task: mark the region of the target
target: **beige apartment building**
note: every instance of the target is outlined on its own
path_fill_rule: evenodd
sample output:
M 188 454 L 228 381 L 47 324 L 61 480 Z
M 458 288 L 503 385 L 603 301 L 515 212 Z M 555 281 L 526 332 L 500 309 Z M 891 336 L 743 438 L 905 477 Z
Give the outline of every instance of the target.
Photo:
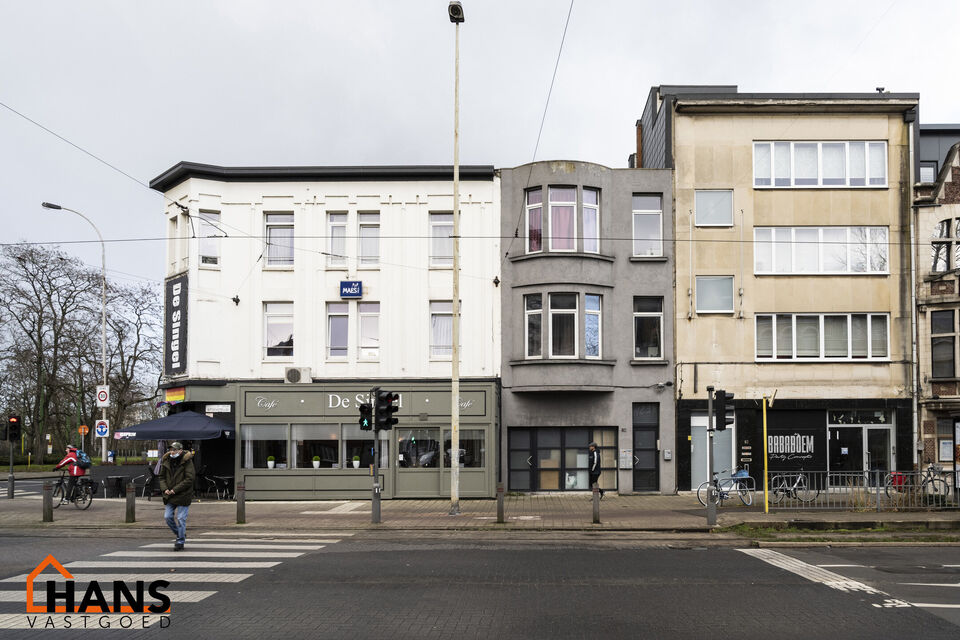
M 920 419 L 923 449 L 921 462 L 942 463 L 947 469 L 955 467 L 960 449 L 957 445 L 960 433 L 960 378 L 957 370 L 958 324 L 960 317 L 960 288 L 957 283 L 960 266 L 960 150 L 960 142 L 950 147 L 938 172 L 922 176 L 915 190 L 917 290 L 920 409 Z
M 759 482 L 762 472 L 762 397 L 777 395 L 767 417 L 770 470 L 855 472 L 913 468 L 918 440 L 912 395 L 912 342 L 909 234 L 911 178 L 911 142 L 918 103 L 917 94 L 740 94 L 735 86 L 654 86 L 638 125 L 636 166 L 674 169 L 675 228 L 662 230 L 664 241 L 675 241 L 675 328 L 678 489 L 694 488 L 706 478 L 707 385 L 735 393 L 736 423 L 715 435 L 715 470 L 746 466 Z

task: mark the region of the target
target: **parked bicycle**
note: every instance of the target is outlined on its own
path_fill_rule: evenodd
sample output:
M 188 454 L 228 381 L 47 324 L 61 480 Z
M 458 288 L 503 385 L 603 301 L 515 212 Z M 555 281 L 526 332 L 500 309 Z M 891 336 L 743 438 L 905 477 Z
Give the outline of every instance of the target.
M 713 501 L 721 507 L 724 501 L 735 496 L 746 506 L 751 506 L 753 499 L 752 479 L 746 469 L 735 471 L 730 477 L 720 478 L 720 474 L 726 473 L 732 470 L 726 470 L 719 472 L 714 472 L 712 481 L 704 481 L 697 490 L 697 497 L 702 506 L 706 506 L 709 487 L 713 484 Z
M 71 502 L 79 509 L 84 510 L 91 506 L 94 492 L 94 486 L 92 480 L 85 476 L 77 478 L 77 483 L 72 497 L 66 496 L 67 480 L 66 472 L 63 472 L 54 487 L 53 492 L 53 508 L 57 508 L 62 505 Z
M 772 503 L 779 503 L 785 498 L 790 498 L 806 503 L 814 501 L 819 495 L 820 491 L 810 480 L 807 474 L 801 468 L 800 472 L 790 473 L 781 473 L 771 477 L 769 491 L 769 498 Z
M 929 465 L 923 473 L 915 477 L 916 483 L 911 481 L 915 479 L 908 474 L 900 472 L 893 472 L 886 474 L 884 482 L 886 496 L 894 498 L 901 494 L 915 491 L 923 495 L 932 496 L 941 496 L 946 497 L 950 491 L 950 486 L 942 476 L 943 472 L 943 466 L 939 464 L 934 464 L 927 461 Z

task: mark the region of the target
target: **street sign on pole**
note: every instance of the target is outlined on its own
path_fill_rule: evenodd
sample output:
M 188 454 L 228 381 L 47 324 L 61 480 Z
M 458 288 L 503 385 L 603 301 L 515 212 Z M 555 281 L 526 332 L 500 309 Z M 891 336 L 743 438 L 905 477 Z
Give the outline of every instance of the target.
M 110 408 L 110 396 L 109 385 L 98 385 L 96 389 L 96 402 L 98 408 Z
M 97 420 L 95 424 L 95 433 L 96 437 L 104 438 L 108 437 L 109 433 L 109 420 Z
M 87 435 L 89 432 L 89 427 L 86 425 L 80 425 L 78 428 L 78 433 L 83 436 Z

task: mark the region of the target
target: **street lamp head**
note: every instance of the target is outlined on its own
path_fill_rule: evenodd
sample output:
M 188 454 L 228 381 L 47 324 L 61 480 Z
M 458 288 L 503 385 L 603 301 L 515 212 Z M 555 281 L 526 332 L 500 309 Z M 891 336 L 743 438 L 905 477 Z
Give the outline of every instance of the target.
M 449 18 L 452 23 L 463 23 L 465 19 L 462 5 L 459 0 L 451 0 L 448 6 L 448 14 Z
M 52 203 L 44 202 L 42 202 L 42 207 L 47 209 L 60 210 L 63 208 L 60 205 Z

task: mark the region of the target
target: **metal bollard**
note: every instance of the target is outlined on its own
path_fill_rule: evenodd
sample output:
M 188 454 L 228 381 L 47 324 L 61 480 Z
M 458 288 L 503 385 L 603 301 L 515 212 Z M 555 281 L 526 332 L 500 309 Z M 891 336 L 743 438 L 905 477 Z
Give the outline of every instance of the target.
M 600 524 L 600 513 L 599 506 L 600 502 L 599 491 L 599 487 L 597 482 L 594 482 L 592 486 L 593 514 L 593 524 Z
M 52 502 L 53 482 L 45 481 L 42 486 L 42 522 L 53 522 L 53 506 Z
M 136 522 L 136 505 L 135 501 L 136 495 L 136 490 L 133 483 L 128 483 L 126 486 L 126 516 L 125 523 L 132 523 Z
M 497 510 L 497 518 L 496 522 L 499 524 L 504 524 L 505 520 L 504 515 L 504 486 L 502 482 L 498 482 L 496 490 Z
M 8 475 L 7 488 L 7 495 L 8 499 L 14 499 L 15 495 L 15 477 L 12 472 Z M 11 463 L 11 470 L 12 468 L 12 461 Z
M 246 521 L 245 516 L 245 483 L 237 483 L 236 487 L 235 496 L 237 504 L 237 513 L 236 524 L 245 524 Z

